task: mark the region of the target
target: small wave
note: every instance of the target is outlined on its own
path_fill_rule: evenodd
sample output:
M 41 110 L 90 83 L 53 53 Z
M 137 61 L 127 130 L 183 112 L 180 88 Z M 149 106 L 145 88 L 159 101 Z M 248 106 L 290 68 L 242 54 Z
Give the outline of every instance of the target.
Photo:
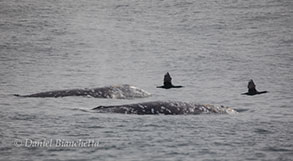
M 90 109 L 80 108 L 73 108 L 69 110 L 75 111 L 88 112 L 92 111 Z
M 102 126 L 92 125 L 94 126 L 87 126 L 87 128 L 92 128 L 97 129 L 106 128 Z
M 15 116 L 11 116 L 11 119 L 14 120 L 26 120 L 27 121 L 34 120 L 38 117 L 35 115 L 21 114 L 16 114 Z
M 249 111 L 249 109 L 233 109 L 239 113 Z
M 291 149 L 282 148 L 280 147 L 281 148 L 277 147 L 268 147 L 263 150 L 267 151 L 278 152 L 292 152 L 293 154 L 293 150 Z
M 0 147 L 0 152 L 9 151 L 13 149 L 10 147 Z
M 49 147 L 48 152 L 54 152 L 57 151 L 55 152 L 68 151 L 76 151 L 76 149 L 72 148 L 50 148 Z
M 257 130 L 256 128 L 254 132 L 260 134 L 269 134 L 274 133 L 268 130 L 258 128 Z

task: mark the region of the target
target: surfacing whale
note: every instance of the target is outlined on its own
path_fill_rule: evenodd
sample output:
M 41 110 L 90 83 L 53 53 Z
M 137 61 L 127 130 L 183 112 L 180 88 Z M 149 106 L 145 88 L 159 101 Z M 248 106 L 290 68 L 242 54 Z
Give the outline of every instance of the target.
M 168 71 L 164 76 L 164 85 L 162 86 L 157 86 L 157 88 L 162 88 L 166 89 L 175 88 L 181 88 L 184 86 L 174 86 L 172 83 L 172 79 Z
M 260 91 L 260 92 L 256 90 L 256 86 L 253 81 L 252 78 L 248 83 L 248 87 L 247 85 L 248 89 L 248 92 L 244 93 L 241 94 L 243 95 L 247 95 L 251 96 L 259 94 L 267 93 L 269 91 Z
M 98 98 L 108 98 L 123 99 L 142 98 L 147 97 L 152 95 L 142 89 L 126 84 L 123 85 L 109 86 L 99 88 L 87 89 L 78 89 L 60 90 L 50 91 L 38 93 L 27 95 L 17 95 L 17 94 L 14 96 L 27 97 L 57 97 L 78 96 L 88 96 Z
M 149 115 L 156 115 L 160 114 L 169 115 L 194 115 L 204 113 L 210 113 L 227 114 L 231 114 L 236 113 L 238 112 L 229 107 L 220 106 L 208 105 L 202 105 L 193 103 L 189 103 L 177 101 L 155 101 L 153 102 L 148 102 L 132 104 L 121 105 L 107 106 L 99 106 L 93 109 L 94 110 L 101 113 L 119 113 L 128 114 Z

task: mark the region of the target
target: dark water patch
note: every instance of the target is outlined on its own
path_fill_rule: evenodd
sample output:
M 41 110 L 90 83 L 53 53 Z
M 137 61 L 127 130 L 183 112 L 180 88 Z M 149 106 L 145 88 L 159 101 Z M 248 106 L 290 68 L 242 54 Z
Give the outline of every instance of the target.
M 119 125 L 115 126 L 119 128 L 120 127 L 127 127 L 127 125 L 121 124 Z
M 159 124 L 146 124 L 142 126 L 145 127 L 149 127 L 160 128 L 165 127 L 165 125 Z
M 125 9 L 129 7 L 129 5 L 125 4 L 127 5 L 119 5 L 115 6 L 114 10 L 115 9 L 121 8 Z
M 293 108 L 293 106 L 289 104 L 287 105 L 281 105 L 280 108 Z
M 126 132 L 149 132 L 149 130 L 139 129 L 127 129 Z
M 101 129 L 106 127 L 95 125 L 91 125 L 93 126 L 86 126 L 86 128 L 95 129 Z
M 72 115 L 76 117 L 88 116 L 88 114 L 82 113 L 76 113 Z M 83 110 L 79 110 L 79 111 L 84 112 Z
M 184 156 L 189 155 L 189 152 L 184 152 L 174 151 L 170 151 L 172 152 L 167 152 L 166 155 L 169 155 L 175 157 L 176 155 L 176 157 L 180 156 Z
M 37 116 L 36 115 L 22 114 L 18 114 L 20 113 L 16 114 L 15 116 L 10 116 L 10 119 L 15 120 L 21 120 L 28 121 L 32 121 L 37 119 Z
M 105 131 L 103 133 L 111 134 L 116 132 L 113 131 Z
M 67 161 L 88 161 L 88 159 L 67 159 Z
M 77 121 L 74 123 L 84 124 L 88 124 L 90 122 L 83 120 L 79 120 L 81 121 Z
M 99 117 L 90 117 L 87 119 L 92 120 L 101 120 L 101 118 Z
M 58 148 L 54 147 L 56 148 L 50 148 L 46 151 L 51 152 L 60 152 L 65 151 L 69 152 L 70 151 L 71 152 L 76 151 L 76 148 Z
M 255 133 L 260 134 L 270 134 L 274 133 L 270 131 L 269 130 L 257 128 L 257 129 L 254 130 Z
M 263 158 L 267 155 L 266 154 L 258 152 L 259 153 L 255 153 L 255 157 L 258 158 Z
M 5 146 L 7 147 L 0 147 L 0 151 L 1 153 L 6 152 L 8 152 L 12 150 L 14 148 L 9 147 Z M 13 144 L 12 141 L 11 144 Z
M 102 146 L 97 147 L 98 150 L 122 150 L 124 148 L 126 147 L 115 145 L 106 145 L 106 142 L 105 145 L 102 141 L 100 144 Z
M 293 154 L 293 149 L 290 149 L 278 147 L 267 147 L 263 149 L 265 150 L 263 151 L 277 152 L 289 152 Z
M 9 104 L 11 103 L 0 103 L 0 105 L 7 106 L 11 105 Z
M 293 39 L 290 39 L 286 40 L 281 40 L 282 44 L 287 44 L 291 46 L 292 44 L 293 46 Z
M 68 134 L 65 136 L 72 136 L 77 137 L 86 136 L 90 136 L 90 134 L 86 133 L 80 133 L 78 134 Z
M 249 109 L 233 109 L 236 111 L 240 113 L 243 112 L 249 111 Z
M 212 151 L 210 150 L 212 149 L 208 149 L 204 148 L 205 149 L 202 149 L 198 152 L 201 154 L 206 154 L 204 155 L 210 154 L 208 155 L 212 154 L 216 154 L 216 152 Z
M 218 141 L 214 142 L 214 145 L 217 146 L 226 146 L 231 147 L 232 146 L 231 143 L 225 142 L 216 142 Z

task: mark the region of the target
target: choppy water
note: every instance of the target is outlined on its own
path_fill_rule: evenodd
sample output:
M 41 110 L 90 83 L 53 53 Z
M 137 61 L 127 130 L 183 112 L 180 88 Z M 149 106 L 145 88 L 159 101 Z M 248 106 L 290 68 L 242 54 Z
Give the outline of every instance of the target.
M 7 160 L 222 160 L 292 160 L 293 156 L 293 38 L 293 2 L 289 0 L 199 0 L 195 1 L 159 0 L 86 0 L 82 1 L 64 0 L 0 0 L 0 7 L 0 121 L 0 160 Z M 159 116 L 145 116 L 96 113 L 90 109 L 99 105 L 122 104 L 156 100 L 174 100 L 210 104 L 220 104 L 244 110 L 240 114 L 234 115 Z M 26 94 L 50 90 L 99 87 L 108 85 L 125 83 L 137 86 L 153 93 L 153 97 L 133 100 L 114 100 L 78 97 L 56 98 L 16 98 L 12 94 Z M 99 146 L 70 148 L 58 147 L 30 147 L 24 145 L 25 141 L 58 140 L 59 138 L 67 141 L 94 140 Z M 154 87 L 162 84 L 163 75 L 169 70 L 175 85 L 185 85 L 183 89 L 162 90 Z M 251 97 L 239 94 L 246 91 L 247 81 L 253 78 L 259 90 L 268 90 L 270 93 Z

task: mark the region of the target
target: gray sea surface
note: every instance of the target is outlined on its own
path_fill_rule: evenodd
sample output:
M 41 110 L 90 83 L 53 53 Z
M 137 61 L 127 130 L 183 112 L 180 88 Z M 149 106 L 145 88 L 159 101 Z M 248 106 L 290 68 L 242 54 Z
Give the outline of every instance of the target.
M 0 160 L 105 160 L 109 161 L 124 160 L 167 161 L 184 160 L 293 160 L 293 23 L 293 0 L 132 0 L 0 0 L 0 156 Z M 90 109 L 102 105 L 112 105 L 151 101 L 170 100 L 229 106 L 242 112 L 233 115 L 207 114 L 197 115 L 157 116 L 98 113 Z M 152 93 L 152 97 L 127 100 L 84 97 L 45 98 L 18 98 L 12 94 L 28 94 L 52 90 L 101 87 L 116 84 L 131 84 Z M 174 85 L 183 85 L 185 88 L 165 90 L 155 87 L 161 85 L 165 72 L 170 72 Z M 245 96 L 240 94 L 247 91 L 247 84 L 250 79 L 254 80 L 259 91 L 266 90 L 270 93 L 254 96 Z M 92 142 L 96 143 L 82 146 L 81 142 Z M 79 142 L 76 147 L 67 142 Z

